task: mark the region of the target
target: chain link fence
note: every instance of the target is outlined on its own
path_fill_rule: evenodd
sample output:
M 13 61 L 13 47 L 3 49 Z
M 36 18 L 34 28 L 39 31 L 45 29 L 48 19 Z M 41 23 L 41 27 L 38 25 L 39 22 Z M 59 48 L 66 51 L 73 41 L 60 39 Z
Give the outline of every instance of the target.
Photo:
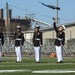
M 42 53 L 44 55 L 49 55 L 54 52 L 55 52 L 55 48 L 54 43 L 55 39 L 43 39 Z M 66 41 L 65 44 L 64 48 L 63 49 L 63 54 L 66 55 L 75 55 L 75 39 L 70 39 Z M 28 41 L 27 39 L 24 43 L 22 50 L 22 54 L 25 55 L 33 55 L 34 53 L 34 48 L 32 42 L 32 41 L 30 38 Z M 12 40 L 9 41 L 9 45 L 7 47 L 7 42 L 5 38 L 5 42 L 3 46 L 3 51 L 6 55 L 10 54 L 12 54 L 10 55 L 15 54 L 15 48 L 14 41 Z

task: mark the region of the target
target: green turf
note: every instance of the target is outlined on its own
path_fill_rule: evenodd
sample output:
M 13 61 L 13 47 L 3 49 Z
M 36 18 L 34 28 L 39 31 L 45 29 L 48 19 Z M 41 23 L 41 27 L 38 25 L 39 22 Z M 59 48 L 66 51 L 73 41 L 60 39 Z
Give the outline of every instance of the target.
M 34 73 L 30 72 L 32 71 L 39 70 L 66 70 L 64 69 L 69 70 L 75 70 L 75 59 L 72 57 L 69 58 L 68 56 L 68 58 L 64 58 L 64 62 L 60 64 L 61 63 L 56 63 L 57 59 L 56 61 L 56 58 L 44 57 L 42 57 L 42 59 L 41 63 L 35 63 L 35 61 L 34 57 L 23 57 L 23 61 L 20 63 L 16 63 L 16 57 L 3 57 L 2 60 L 2 62 L 0 62 L 0 70 L 32 70 L 27 72 L 17 72 L 7 73 L 3 72 L 5 73 L 0 73 L 0 75 L 75 75 L 75 73 L 62 73 L 64 74 L 58 73 L 60 74 L 56 73 L 55 74 L 51 73 L 53 74 L 49 73 L 44 73 L 40 74 L 38 73 Z

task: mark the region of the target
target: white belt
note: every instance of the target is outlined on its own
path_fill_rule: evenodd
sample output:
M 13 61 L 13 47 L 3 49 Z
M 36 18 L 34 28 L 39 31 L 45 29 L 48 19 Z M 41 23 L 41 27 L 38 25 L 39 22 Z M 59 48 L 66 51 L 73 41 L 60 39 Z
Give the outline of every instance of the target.
M 16 38 L 16 40 L 21 40 L 23 39 Z
M 59 38 L 58 38 L 57 39 L 61 41 L 63 40 Z
M 37 39 L 34 40 L 41 40 L 37 38 Z

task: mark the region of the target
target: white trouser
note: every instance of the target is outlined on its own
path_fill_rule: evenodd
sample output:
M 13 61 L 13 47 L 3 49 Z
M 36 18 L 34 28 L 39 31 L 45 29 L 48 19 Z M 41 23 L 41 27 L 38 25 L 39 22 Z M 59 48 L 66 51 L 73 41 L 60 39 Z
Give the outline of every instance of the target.
M 0 61 L 2 61 L 2 46 L 0 46 Z
M 21 50 L 22 52 L 22 47 L 20 46 L 16 47 L 15 48 L 17 58 L 17 62 L 21 62 L 22 60 L 22 55 Z
M 34 47 L 35 54 L 35 58 L 36 62 L 40 62 L 41 60 L 41 47 L 39 45 L 38 47 Z
M 63 51 L 62 53 L 63 47 L 61 46 L 56 46 L 56 53 L 58 62 L 63 61 Z

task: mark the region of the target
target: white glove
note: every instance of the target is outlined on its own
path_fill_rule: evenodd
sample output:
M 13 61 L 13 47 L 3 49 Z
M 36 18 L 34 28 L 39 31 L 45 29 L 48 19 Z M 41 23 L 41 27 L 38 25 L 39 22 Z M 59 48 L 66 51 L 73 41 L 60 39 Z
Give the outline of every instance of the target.
M 42 47 L 42 45 L 39 46 Z

